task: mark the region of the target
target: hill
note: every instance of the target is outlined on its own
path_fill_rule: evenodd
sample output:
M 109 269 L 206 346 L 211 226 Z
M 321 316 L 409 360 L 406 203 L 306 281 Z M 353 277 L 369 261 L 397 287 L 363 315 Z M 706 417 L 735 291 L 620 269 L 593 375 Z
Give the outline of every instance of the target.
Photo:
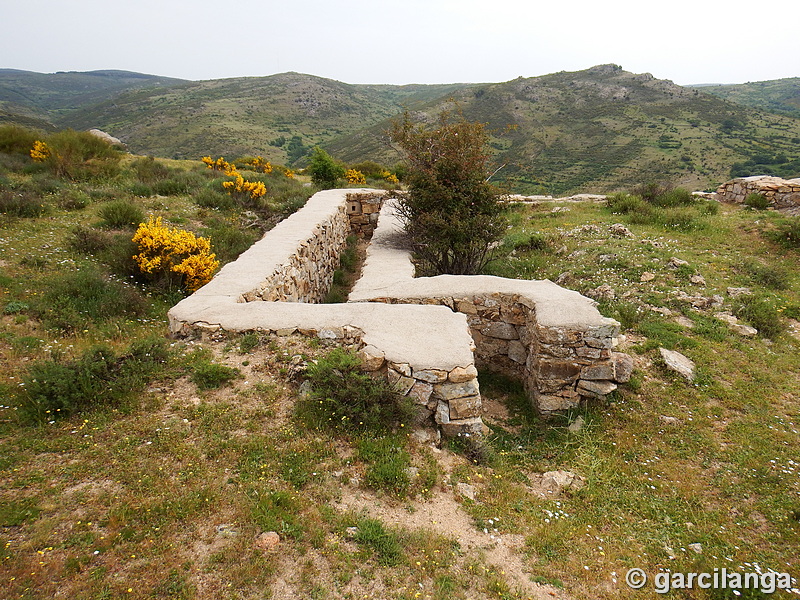
M 736 103 L 772 112 L 796 117 L 800 117 L 800 77 L 730 85 L 715 85 L 697 86 L 703 91 Z
M 123 140 L 134 153 L 176 158 L 196 158 L 207 154 L 231 156 L 261 155 L 276 163 L 303 166 L 303 156 L 316 144 L 349 163 L 371 160 L 393 165 L 400 157 L 385 137 L 390 121 L 407 108 L 420 118 L 429 119 L 455 97 L 468 118 L 488 123 L 495 162 L 502 167 L 496 177 L 513 191 L 523 193 L 607 192 L 645 181 L 666 181 L 699 189 L 710 189 L 733 176 L 767 173 L 785 177 L 800 176 L 800 118 L 739 104 L 709 93 L 715 87 L 688 88 L 644 74 L 629 73 L 615 65 L 602 65 L 588 69 L 500 83 L 423 85 L 355 85 L 299 73 L 190 82 L 117 71 L 44 75 L 5 70 L 0 74 L 0 120 L 12 120 L 85 129 L 97 127 Z M 781 89 L 790 89 L 791 79 Z
M 141 88 L 173 85 L 183 80 L 118 70 L 102 70 L 86 72 L 61 72 L 48 74 L 12 69 L 0 69 L 0 101 L 41 111 L 55 122 L 62 116 L 94 103 L 106 100 L 124 91 Z
M 305 74 L 286 73 L 266 77 L 225 79 L 186 83 L 159 90 L 137 90 L 87 108 L 60 121 L 63 125 L 79 128 L 99 127 L 126 141 L 134 152 L 179 158 L 195 158 L 206 154 L 225 155 L 261 154 L 278 163 L 292 164 L 317 144 L 324 145 L 334 139 L 396 115 L 404 105 L 439 97 L 463 85 L 433 85 L 385 86 L 353 85 Z
M 614 65 L 602 65 L 581 71 L 560 73 L 476 87 L 454 94 L 467 118 L 485 122 L 494 133 L 492 144 L 497 165 L 506 165 L 498 175 L 514 190 L 524 192 L 608 191 L 650 180 L 663 180 L 698 188 L 709 188 L 730 177 L 732 167 L 770 162 L 779 174 L 800 173 L 800 154 L 796 145 L 800 139 L 800 120 L 730 103 L 715 96 L 643 74 L 631 74 Z M 331 143 L 327 150 L 348 161 L 369 155 L 390 163 L 396 156 L 383 135 L 386 122 Z M 419 118 L 428 118 L 447 104 L 443 98 L 426 105 Z

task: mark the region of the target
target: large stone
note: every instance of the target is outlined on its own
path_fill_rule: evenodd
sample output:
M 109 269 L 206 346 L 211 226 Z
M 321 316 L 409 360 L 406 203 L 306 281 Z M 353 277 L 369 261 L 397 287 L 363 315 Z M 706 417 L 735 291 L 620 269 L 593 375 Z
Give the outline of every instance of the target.
M 446 371 L 434 369 L 413 369 L 413 377 L 418 380 L 424 381 L 432 384 L 445 382 L 448 378 L 448 372 Z
M 453 399 L 479 395 L 479 387 L 476 378 L 466 382 L 460 383 L 446 383 L 434 385 L 434 392 L 437 397 L 449 402 Z
M 614 380 L 620 383 L 626 383 L 630 380 L 634 367 L 634 361 L 632 357 L 625 353 L 619 352 L 611 352 L 611 358 L 614 363 L 614 367 L 615 375 Z
M 459 437 L 478 437 L 482 435 L 484 430 L 484 426 L 482 420 L 478 417 L 473 418 L 463 419 L 456 421 L 450 421 L 441 425 L 443 436 L 448 438 Z
M 478 372 L 474 365 L 470 365 L 467 367 L 456 367 L 451 370 L 447 378 L 451 383 L 463 383 L 477 378 Z
M 370 372 L 379 370 L 383 365 L 385 361 L 384 352 L 373 346 L 367 345 L 359 350 L 358 355 L 361 360 L 361 366 L 364 371 Z
M 580 378 L 583 380 L 615 380 L 614 362 L 599 362 L 594 364 L 585 366 L 581 369 Z
M 520 342 L 516 340 L 509 341 L 508 350 L 508 357 L 513 361 L 520 364 L 525 364 L 527 357 L 527 350 L 525 346 Z
M 592 381 L 580 380 L 577 386 L 577 390 L 580 394 L 602 399 L 609 394 L 617 389 L 617 385 L 611 381 Z
M 504 322 L 493 322 L 481 328 L 481 333 L 486 336 L 506 340 L 515 340 L 519 337 L 515 326 Z
M 575 361 L 555 360 L 547 360 L 541 359 L 538 365 L 538 375 L 540 379 L 573 379 L 579 376 L 581 371 L 581 365 Z
M 415 404 L 423 405 L 427 405 L 433 393 L 433 384 L 421 381 L 416 381 L 408 393 L 408 396 L 412 398 Z
M 472 417 L 480 417 L 481 413 L 481 397 L 476 395 L 477 396 L 472 396 L 453 399 L 449 401 L 450 417 L 451 420 L 462 419 Z
M 694 380 L 696 366 L 694 362 L 679 352 L 668 350 L 660 347 L 659 351 L 668 369 L 679 374 L 690 382 Z
M 565 397 L 556 395 L 536 394 L 536 402 L 538 410 L 544 413 L 552 413 L 560 411 L 567 410 L 574 408 L 579 404 L 580 396 L 576 393 L 574 397 Z

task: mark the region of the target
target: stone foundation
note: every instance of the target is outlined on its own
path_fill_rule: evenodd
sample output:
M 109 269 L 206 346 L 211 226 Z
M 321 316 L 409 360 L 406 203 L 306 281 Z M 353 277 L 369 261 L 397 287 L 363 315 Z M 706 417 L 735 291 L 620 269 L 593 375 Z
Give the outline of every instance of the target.
M 734 179 L 721 185 L 717 190 L 717 200 L 721 202 L 738 203 L 743 203 L 748 195 L 752 193 L 758 193 L 764 195 L 773 207 L 781 209 L 800 207 L 800 178 L 788 180 L 771 176 L 753 176 Z
M 232 263 L 224 266 L 211 282 L 169 310 L 170 328 L 175 336 L 217 331 L 259 331 L 277 335 L 298 334 L 317 337 L 327 343 L 352 346 L 359 351 L 365 370 L 383 374 L 418 406 L 420 419 L 437 423 L 445 436 L 481 434 L 483 426 L 476 364 L 522 379 L 534 404 L 544 414 L 575 407 L 584 398 L 604 398 L 623 379 L 612 352 L 620 324 L 599 314 L 592 300 L 547 281 L 526 281 L 484 276 L 447 276 L 415 278 L 408 248 L 391 202 L 384 203 L 385 192 L 361 190 L 328 190 L 314 195 L 302 209 L 278 225 Z M 348 234 L 372 237 L 362 275 L 345 304 L 318 304 L 327 292 Z
M 466 316 L 475 346 L 475 363 L 479 367 L 500 372 L 523 381 L 527 391 L 537 409 L 545 414 L 576 407 L 583 399 L 604 397 L 615 390 L 620 379 L 612 354 L 620 324 L 599 314 L 593 301 L 573 291 L 564 289 L 549 281 L 526 281 L 487 276 L 459 276 L 447 275 L 415 279 L 411 254 L 405 244 L 402 228 L 389 201 L 384 207 L 378 227 L 368 248 L 362 275 L 349 296 L 349 302 L 380 302 L 392 304 L 414 304 L 441 305 Z

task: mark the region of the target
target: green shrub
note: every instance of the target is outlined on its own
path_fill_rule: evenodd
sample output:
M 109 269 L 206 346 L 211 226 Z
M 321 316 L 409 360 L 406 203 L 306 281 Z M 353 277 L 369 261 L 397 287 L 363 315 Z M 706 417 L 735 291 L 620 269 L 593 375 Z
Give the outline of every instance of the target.
M 166 196 L 182 195 L 189 191 L 190 185 L 188 181 L 183 178 L 170 178 L 152 183 L 151 186 L 154 192 L 159 195 Z
M 47 211 L 47 206 L 41 198 L 30 192 L 20 190 L 0 189 L 0 214 L 16 217 L 27 218 L 35 218 L 44 215 Z
M 785 222 L 781 223 L 771 235 L 774 240 L 786 248 L 796 249 L 800 249 L 800 217 L 790 217 Z
M 309 397 L 297 404 L 298 415 L 308 426 L 323 429 L 333 427 L 347 432 L 358 431 L 386 431 L 398 422 L 406 422 L 410 417 L 412 408 L 407 398 L 403 397 L 384 379 L 372 377 L 360 371 L 360 361 L 354 353 L 343 349 L 335 349 L 308 366 L 307 375 L 311 385 Z
M 57 198 L 57 203 L 59 207 L 65 210 L 80 210 L 85 208 L 91 204 L 91 197 L 85 192 L 81 190 L 76 190 L 72 189 L 62 194 Z
M 645 209 L 646 204 L 641 197 L 621 192 L 609 195 L 606 200 L 606 206 L 615 214 L 627 214 L 641 211 Z
M 253 520 L 261 530 L 277 532 L 282 537 L 287 537 L 295 539 L 302 537 L 303 529 L 299 519 L 301 507 L 295 495 L 283 490 L 278 490 L 263 495 L 254 493 L 254 505 L 252 511 Z
M 748 261 L 743 264 L 739 270 L 749 276 L 753 282 L 768 288 L 776 290 L 783 290 L 789 287 L 791 277 L 789 272 L 780 266 L 764 265 L 754 261 Z
M 686 232 L 703 228 L 705 225 L 697 219 L 698 215 L 696 211 L 688 207 L 672 207 L 665 208 L 658 219 L 661 225 L 666 228 Z
M 50 155 L 44 162 L 56 176 L 73 180 L 99 178 L 110 178 L 119 173 L 119 164 L 122 154 L 104 140 L 88 132 L 80 132 L 68 129 L 48 136 L 45 141 L 51 151 Z
M 169 178 L 171 174 L 171 170 L 161 162 L 156 160 L 152 157 L 142 157 L 133 161 L 130 166 L 136 175 L 137 179 L 142 183 L 149 184 Z
M 136 229 L 140 223 L 145 222 L 145 215 L 143 210 L 137 205 L 125 200 L 118 200 L 107 203 L 98 210 L 98 216 L 102 219 L 98 226 L 109 229 Z
M 34 363 L 23 378 L 24 386 L 17 396 L 18 413 L 23 422 L 39 424 L 99 407 L 111 407 L 119 405 L 120 401 L 143 389 L 163 368 L 169 357 L 165 340 L 158 338 L 148 338 L 133 343 L 125 354 L 119 356 L 107 346 L 95 346 L 84 352 L 81 356 L 69 361 L 50 360 Z
M 306 172 L 310 175 L 313 182 L 318 185 L 326 189 L 335 187 L 337 180 L 343 178 L 345 174 L 345 170 L 344 166 L 335 161 L 330 155 L 319 147 L 315 147 L 311 156 Z
M 650 202 L 657 206 L 665 208 L 688 206 L 697 203 L 697 198 L 684 188 L 673 188 L 665 191 L 653 198 Z
M 148 306 L 144 297 L 135 287 L 110 279 L 92 268 L 53 276 L 47 282 L 45 290 L 33 307 L 34 311 L 47 327 L 67 331 L 74 331 L 88 327 L 90 324 L 103 322 L 116 317 L 136 317 L 144 314 Z
M 225 210 L 229 210 L 234 208 L 238 205 L 236 199 L 232 196 L 219 190 L 207 187 L 194 193 L 192 196 L 193 201 L 199 206 L 206 208 Z
M 29 157 L 30 150 L 37 139 L 41 139 L 41 134 L 27 128 L 16 125 L 0 125 L 0 152 L 15 154 L 21 154 Z
M 138 182 L 134 182 L 128 189 L 131 194 L 136 197 L 144 198 L 148 198 L 154 195 L 153 189 L 150 185 Z
M 743 203 L 750 208 L 756 210 L 766 210 L 770 206 L 770 202 L 765 195 L 758 193 L 753 192 L 747 195 Z
M 8 315 L 17 314 L 26 311 L 30 308 L 28 304 L 24 302 L 16 300 L 11 300 L 4 306 L 3 313 Z
M 720 209 L 720 204 L 716 201 L 710 200 L 708 201 L 698 202 L 697 207 L 699 213 L 704 216 L 713 216 L 718 214 Z
M 114 234 L 110 232 L 103 231 L 84 225 L 78 225 L 71 230 L 68 242 L 70 247 L 80 253 L 90 255 L 94 255 L 113 244 Z
M 385 566 L 393 566 L 398 564 L 402 561 L 403 555 L 402 547 L 396 534 L 386 529 L 380 520 L 366 518 L 359 521 L 357 525 L 357 530 L 354 538 L 357 543 L 373 551 L 375 554 L 379 563 Z
M 399 497 L 405 497 L 408 493 L 411 483 L 407 470 L 411 463 L 411 459 L 400 440 L 392 436 L 385 437 L 367 437 L 358 441 L 357 448 L 359 458 L 367 462 L 368 466 L 366 472 L 365 481 L 368 486 L 378 490 L 382 490 Z
M 408 190 L 398 195 L 397 210 L 416 253 L 430 271 L 436 274 L 476 274 L 481 272 L 489 261 L 491 248 L 506 233 L 507 221 L 502 207 L 500 191 L 489 183 L 490 175 L 488 144 L 489 136 L 483 123 L 468 121 L 459 110 L 442 110 L 433 126 L 413 123 L 408 112 L 391 126 L 390 137 L 402 150 L 409 164 Z
M 226 263 L 235 260 L 239 255 L 250 247 L 259 237 L 259 231 L 255 229 L 244 229 L 237 227 L 229 222 L 221 219 L 213 219 L 199 234 L 212 240 L 211 251 L 215 253 L 218 260 L 222 263 Z
M 250 332 L 242 335 L 239 342 L 239 351 L 243 354 L 249 354 L 261 344 L 261 337 L 258 333 Z
M 216 389 L 241 376 L 239 369 L 213 363 L 209 361 L 203 360 L 195 364 L 190 378 L 200 390 Z
M 667 193 L 672 189 L 672 185 L 666 183 L 656 182 L 649 182 L 647 183 L 639 184 L 632 189 L 632 194 L 638 196 L 647 203 L 653 204 L 657 204 L 657 198 Z
M 759 295 L 748 295 L 739 297 L 734 307 L 734 314 L 739 318 L 748 323 L 753 327 L 757 329 L 760 335 L 767 338 L 773 338 L 779 335 L 784 331 L 785 327 L 778 310 L 767 298 Z

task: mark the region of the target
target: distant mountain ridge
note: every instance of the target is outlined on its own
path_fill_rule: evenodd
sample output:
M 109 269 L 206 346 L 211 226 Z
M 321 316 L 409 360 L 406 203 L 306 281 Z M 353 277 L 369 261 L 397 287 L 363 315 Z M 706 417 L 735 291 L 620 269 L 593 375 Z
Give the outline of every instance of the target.
M 789 114 L 778 115 L 732 102 L 706 92 L 709 88 L 686 88 L 648 74 L 630 74 L 617 65 L 599 65 L 589 69 L 499 83 L 422 85 L 356 85 L 299 73 L 199 81 L 186 81 L 112 70 L 83 73 L 39 74 L 0 68 L 0 120 L 38 122 L 79 129 L 99 128 L 125 141 L 133 153 L 193 159 L 207 154 L 233 156 L 260 154 L 277 163 L 303 165 L 303 158 L 314 145 L 321 145 L 338 158 L 353 163 L 369 159 L 393 165 L 399 158 L 384 134 L 391 120 L 407 109 L 417 119 L 430 120 L 452 99 L 456 99 L 467 118 L 488 123 L 494 160 L 500 169 L 495 179 L 520 193 L 594 191 L 607 191 L 645 181 L 666 180 L 696 188 L 711 188 L 730 177 L 732 170 L 770 169 L 782 176 L 800 176 L 800 119 Z
M 790 78 L 741 84 L 715 85 L 710 84 L 702 86 L 704 91 L 736 103 L 790 116 L 800 117 L 800 77 Z

